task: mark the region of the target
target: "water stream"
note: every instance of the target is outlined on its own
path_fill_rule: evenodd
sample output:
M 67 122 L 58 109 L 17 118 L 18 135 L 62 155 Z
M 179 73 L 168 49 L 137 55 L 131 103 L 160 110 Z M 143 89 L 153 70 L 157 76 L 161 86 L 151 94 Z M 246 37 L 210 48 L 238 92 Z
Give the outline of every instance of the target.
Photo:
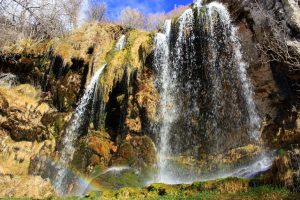
M 126 36 L 124 35 L 122 35 L 117 42 L 115 48 L 118 52 L 119 51 L 125 48 L 126 42 Z

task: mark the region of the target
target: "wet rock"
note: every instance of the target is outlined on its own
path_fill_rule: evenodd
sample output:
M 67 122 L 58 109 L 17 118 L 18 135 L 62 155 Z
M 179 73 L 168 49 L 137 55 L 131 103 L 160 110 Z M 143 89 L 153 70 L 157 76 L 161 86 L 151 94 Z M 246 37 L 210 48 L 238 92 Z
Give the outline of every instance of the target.
M 299 43 L 296 38 L 299 31 L 299 4 L 297 0 L 283 0 L 285 1 L 273 0 L 260 2 L 246 1 L 239 6 L 235 6 L 239 1 L 232 1 L 222 0 L 228 4 L 232 14 L 236 13 L 235 7 L 238 8 L 239 17 L 235 19 L 239 27 L 239 35 L 245 59 L 249 64 L 248 72 L 251 78 L 253 86 L 255 100 L 258 110 L 263 121 L 261 130 L 264 143 L 268 146 L 278 148 L 292 144 L 299 143 L 299 131 L 297 131 L 297 118 L 294 113 L 298 111 L 297 105 L 299 104 L 298 92 L 299 88 L 299 74 L 296 68 L 286 61 L 290 58 L 295 60 L 300 58 Z M 271 53 L 271 51 L 281 54 L 280 56 Z M 266 48 L 261 50 L 262 45 Z
M 79 96 L 80 94 L 80 90 L 82 86 L 81 81 L 83 77 L 81 74 L 75 73 L 71 71 L 70 73 L 65 76 L 60 78 L 59 80 L 53 79 L 50 80 L 50 84 L 52 85 L 51 89 L 51 93 L 53 94 L 52 100 L 53 98 L 53 104 L 57 107 L 59 111 L 68 112 L 68 111 L 72 111 L 76 104 Z
M 48 132 L 54 136 L 58 137 L 61 136 L 62 132 L 64 129 L 67 123 L 70 119 L 72 115 L 72 113 L 67 113 L 54 111 L 52 112 L 48 112 L 44 114 L 41 120 L 41 122 L 46 128 Z
M 277 157 L 275 161 L 273 163 L 272 167 L 263 177 L 263 181 L 267 184 L 271 184 L 282 187 L 285 187 L 295 192 L 299 192 L 300 190 L 300 186 L 299 188 L 300 182 L 300 150 L 299 148 L 295 148 L 295 149 L 284 152 L 284 150 L 281 151 L 283 151 L 281 156 Z
M 291 47 L 291 50 L 294 54 L 299 55 L 300 55 L 300 42 L 296 41 L 287 41 L 287 45 L 290 49 Z M 300 13 L 300 8 L 299 11 Z M 300 20 L 300 15 L 299 18 Z
M 88 166 L 89 168 L 94 167 L 100 167 L 102 170 L 107 168 L 109 164 L 109 162 L 115 150 L 115 147 L 112 141 L 110 141 L 110 137 L 107 133 L 103 132 L 93 132 L 93 135 L 88 136 L 88 140 L 87 149 L 91 151 L 91 155 L 89 157 L 89 162 Z
M 154 76 L 152 72 L 148 69 L 146 68 L 138 77 L 138 91 L 136 94 L 137 101 L 141 111 L 144 111 L 143 115 L 145 115 L 145 118 L 149 121 L 155 121 L 156 114 L 157 110 L 157 106 L 159 102 L 159 95 L 157 90 L 154 85 Z

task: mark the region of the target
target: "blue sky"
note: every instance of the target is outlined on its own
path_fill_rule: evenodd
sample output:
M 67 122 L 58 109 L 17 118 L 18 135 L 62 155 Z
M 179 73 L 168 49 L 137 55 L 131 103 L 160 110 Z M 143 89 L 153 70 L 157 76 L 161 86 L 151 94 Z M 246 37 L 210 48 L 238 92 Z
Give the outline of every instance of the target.
M 190 3 L 194 0 L 102 0 L 103 3 L 104 1 L 107 5 L 107 9 L 108 7 L 107 13 L 108 17 L 112 19 L 116 19 L 119 15 L 119 14 L 122 9 L 123 8 L 128 6 L 133 8 L 137 8 L 146 14 L 160 12 L 168 12 L 174 9 L 175 5 L 179 6 L 180 5 L 186 5 Z

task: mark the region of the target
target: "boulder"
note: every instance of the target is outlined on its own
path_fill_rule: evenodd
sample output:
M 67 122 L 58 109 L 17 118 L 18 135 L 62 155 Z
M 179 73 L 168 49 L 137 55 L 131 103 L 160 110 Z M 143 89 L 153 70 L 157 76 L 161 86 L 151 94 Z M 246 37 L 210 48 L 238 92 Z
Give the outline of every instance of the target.
M 97 166 L 101 169 L 106 169 L 112 156 L 112 153 L 116 151 L 114 144 L 110 141 L 110 137 L 106 132 L 100 131 L 96 131 L 98 132 L 93 132 L 93 135 L 88 135 L 88 140 L 87 149 L 92 152 L 91 153 L 89 157 L 89 161 L 88 165 L 90 168 L 93 167 Z

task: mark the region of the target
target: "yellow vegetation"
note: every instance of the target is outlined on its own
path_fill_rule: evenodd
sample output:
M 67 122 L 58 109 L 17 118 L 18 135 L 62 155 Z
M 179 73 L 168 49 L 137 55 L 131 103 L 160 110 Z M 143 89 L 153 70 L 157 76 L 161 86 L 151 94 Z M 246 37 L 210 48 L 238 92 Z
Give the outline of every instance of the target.
M 215 191 L 221 193 L 228 193 L 247 192 L 249 189 L 249 181 L 238 178 L 226 178 L 228 179 L 223 179 L 215 180 L 204 182 L 203 187 L 204 190 L 211 191 Z
M 104 102 L 108 101 L 110 91 L 112 90 L 114 85 L 122 80 L 123 80 L 125 73 L 127 73 L 127 76 L 130 77 L 132 73 L 137 70 L 142 68 L 144 65 L 146 55 L 151 52 L 151 38 L 149 33 L 137 30 L 131 30 L 126 34 L 127 41 L 126 46 L 123 50 L 119 51 L 115 50 L 113 46 L 112 49 L 106 56 L 107 67 L 100 81 L 104 95 Z
M 94 71 L 107 62 L 107 66 L 100 82 L 101 84 L 104 95 L 104 102 L 107 102 L 109 94 L 115 84 L 123 79 L 125 74 L 129 76 L 135 71 L 142 68 L 144 66 L 146 57 L 152 51 L 152 38 L 150 33 L 138 30 L 125 30 L 120 26 L 107 23 L 100 23 L 93 22 L 84 25 L 78 29 L 74 30 L 60 38 L 54 38 L 50 40 L 36 41 L 28 39 L 24 39 L 20 40 L 15 44 L 2 48 L 2 52 L 24 55 L 47 55 L 51 48 L 54 56 L 59 56 L 63 59 L 64 65 L 68 65 L 72 64 L 72 59 L 83 60 L 86 65 L 89 65 L 89 77 L 94 73 L 90 70 Z M 124 32 L 126 35 L 126 39 L 127 43 L 125 49 L 119 51 L 115 50 L 115 46 L 116 42 Z

